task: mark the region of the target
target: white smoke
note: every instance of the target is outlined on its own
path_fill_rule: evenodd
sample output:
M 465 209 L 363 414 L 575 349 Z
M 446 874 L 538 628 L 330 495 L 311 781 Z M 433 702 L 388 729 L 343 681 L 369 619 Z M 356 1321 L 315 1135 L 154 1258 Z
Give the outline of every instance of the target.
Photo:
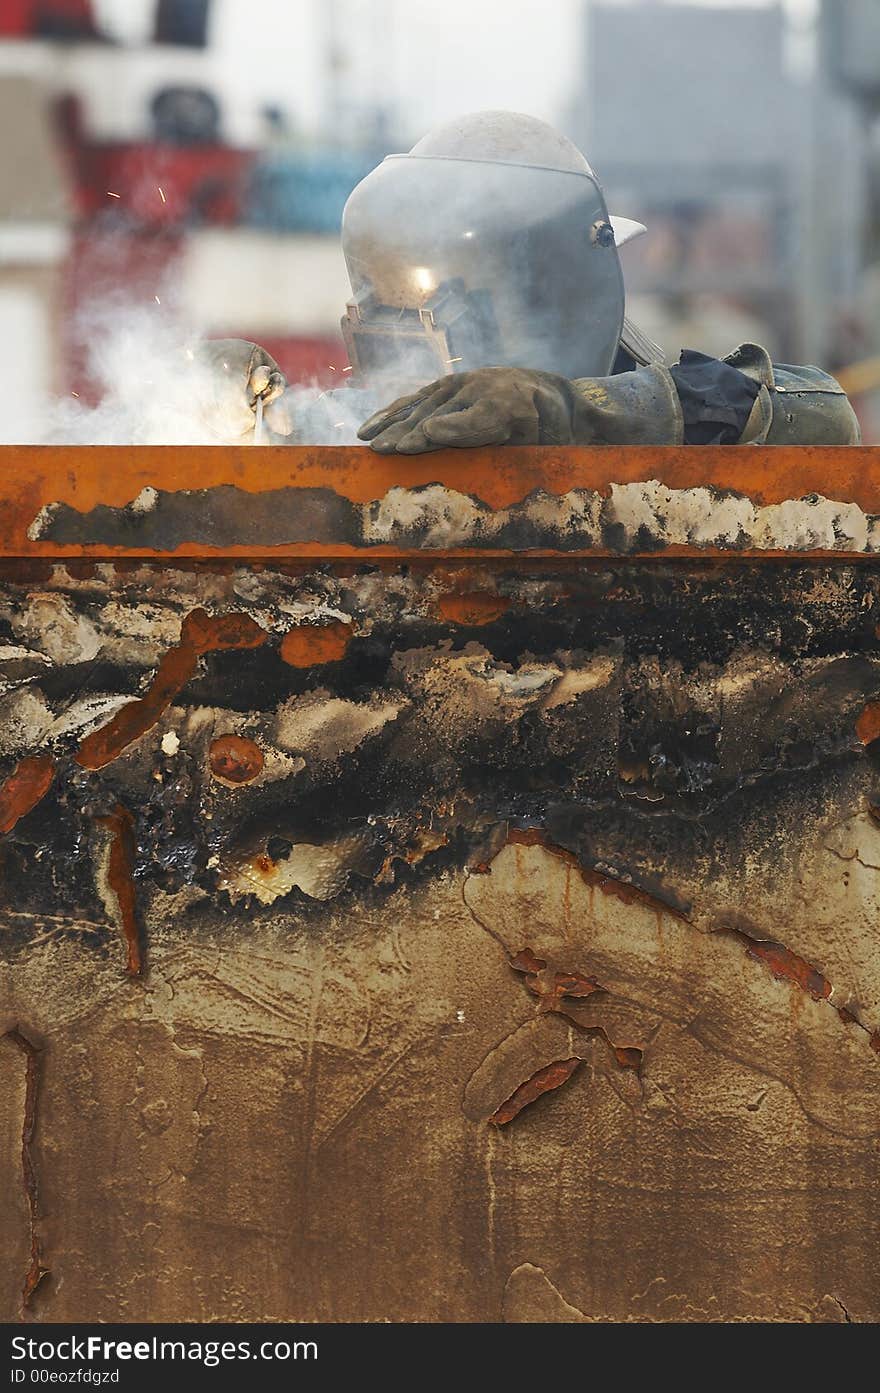
M 387 404 L 384 398 L 378 402 L 368 391 L 351 387 L 321 390 L 316 384 L 291 386 L 278 406 L 268 408 L 267 419 L 270 424 L 279 408 L 287 413 L 291 426 L 290 443 L 306 445 L 363 445 L 357 435 L 358 428 L 379 406 Z
M 184 333 L 172 317 L 150 309 L 120 306 L 89 314 L 87 372 L 100 397 L 93 407 L 74 395 L 53 400 L 49 409 L 44 443 L 66 444 L 125 445 L 218 444 L 224 440 L 223 424 L 211 422 L 210 410 L 215 394 L 212 370 L 197 359 L 198 337 Z
M 154 307 L 115 303 L 91 309 L 77 326 L 77 336 L 87 344 L 87 372 L 99 398 L 94 406 L 73 394 L 49 400 L 37 443 L 74 445 L 250 445 L 292 442 L 314 444 L 355 444 L 358 426 L 369 412 L 360 405 L 361 393 L 345 389 L 324 391 L 316 384 L 289 387 L 282 400 L 265 409 L 263 429 L 258 436 L 256 415 L 246 399 L 246 350 L 240 356 L 216 354 L 210 341 L 182 322 L 174 310 L 163 303 L 174 298 L 167 292 Z

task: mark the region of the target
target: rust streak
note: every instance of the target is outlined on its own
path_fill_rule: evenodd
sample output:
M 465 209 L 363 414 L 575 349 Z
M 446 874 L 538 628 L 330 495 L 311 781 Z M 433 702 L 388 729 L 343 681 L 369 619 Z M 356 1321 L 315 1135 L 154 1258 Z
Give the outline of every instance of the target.
M 686 916 L 681 908 L 662 900 L 631 884 L 583 866 L 575 854 L 551 841 L 544 830 L 538 827 L 522 828 L 513 827 L 508 830 L 507 843 L 528 846 L 540 846 L 575 869 L 586 884 L 629 905 L 636 903 L 645 905 L 654 911 L 669 914 L 681 920 Z
M 56 767 L 55 762 L 50 755 L 34 755 L 23 758 L 0 787 L 0 834 L 6 834 L 14 829 L 19 820 L 33 809 L 45 795 L 53 782 Z
M 583 1061 L 577 1056 L 552 1062 L 538 1071 L 518 1087 L 510 1097 L 496 1111 L 489 1119 L 490 1123 L 500 1127 L 510 1122 L 526 1107 L 545 1093 L 559 1088 L 569 1079 Z
M 117 902 L 119 913 L 119 925 L 126 947 L 126 973 L 132 977 L 139 977 L 144 973 L 145 961 L 137 912 L 133 874 L 135 854 L 134 820 L 130 812 L 119 803 L 112 813 L 96 819 L 99 825 L 106 827 L 111 835 L 107 873 L 107 882 Z
M 742 943 L 749 957 L 768 966 L 775 977 L 797 986 L 817 1001 L 827 999 L 832 995 L 833 985 L 818 969 L 784 945 L 773 940 L 758 939 L 738 928 L 725 926 L 715 931 L 732 936 Z M 585 882 L 628 903 L 640 902 L 654 909 L 684 919 L 682 911 L 658 900 L 633 886 L 582 867 L 576 855 L 551 842 L 541 828 L 516 829 L 510 828 L 507 837 L 507 842 L 524 845 L 539 845 L 577 869 Z M 562 1009 L 565 1013 L 564 998 L 578 995 L 577 991 L 558 989 L 555 1000 L 546 981 L 542 992 L 539 983 L 540 975 L 548 965 L 527 949 L 510 961 L 513 969 L 526 974 L 525 983 L 529 990 L 541 998 L 541 1009 Z M 835 1008 L 844 1020 L 853 1018 L 841 1008 Z M 561 981 L 565 974 L 556 974 L 553 984 Z M 603 990 L 596 982 L 592 990 Z M 609 1047 L 615 1051 L 614 1043 L 608 1040 Z M 592 979 L 577 979 L 589 983 Z
M 25 1314 L 37 1289 L 50 1272 L 43 1260 L 42 1248 L 38 1232 L 38 1186 L 32 1151 L 40 1083 L 40 1049 L 17 1027 L 6 1031 L 6 1036 L 25 1058 L 25 1101 L 21 1139 L 21 1161 L 23 1185 L 29 1218 L 30 1261 L 22 1287 L 22 1309 Z
M 777 978 L 798 986 L 815 1000 L 827 1000 L 832 994 L 832 984 L 819 970 L 784 945 L 775 941 L 758 939 L 738 928 L 726 926 L 715 931 L 733 936 L 742 943 L 750 957 L 766 964 Z M 654 909 L 681 918 L 685 917 L 681 910 L 655 899 L 643 891 L 624 882 L 601 875 L 582 866 L 575 855 L 551 842 L 541 828 L 512 829 L 508 831 L 507 842 L 524 845 L 539 845 L 577 869 L 585 882 L 628 903 L 640 902 Z M 528 977 L 536 978 L 548 965 L 526 949 L 510 961 L 514 970 L 526 973 L 526 986 L 537 995 L 547 997 L 548 991 L 541 992 Z M 562 989 L 557 994 L 557 999 L 588 993 Z M 556 974 L 556 980 L 561 981 L 565 974 Z M 603 990 L 596 982 L 592 990 Z M 593 979 L 576 979 L 589 984 Z M 844 1018 L 849 1014 L 836 1009 Z
M 323 625 L 300 625 L 288 631 L 281 643 L 281 658 L 294 668 L 305 668 L 315 665 L 341 660 L 344 656 L 352 637 L 352 626 L 339 620 Z
M 184 617 L 178 645 L 164 653 L 146 695 L 122 707 L 107 724 L 85 738 L 81 743 L 75 758 L 77 763 L 88 770 L 97 770 L 116 759 L 124 750 L 151 729 L 177 694 L 195 674 L 200 656 L 212 651 L 257 648 L 269 637 L 259 624 L 246 614 L 235 612 L 216 617 L 210 616 L 202 609 L 196 609 Z

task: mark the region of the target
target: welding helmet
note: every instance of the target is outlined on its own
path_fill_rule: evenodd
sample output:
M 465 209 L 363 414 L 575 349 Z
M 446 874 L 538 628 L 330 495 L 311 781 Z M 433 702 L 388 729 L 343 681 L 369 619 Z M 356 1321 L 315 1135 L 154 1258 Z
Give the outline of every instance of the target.
M 487 366 L 508 365 L 555 372 L 570 378 L 608 375 L 615 358 L 624 318 L 624 291 L 617 245 L 643 229 L 641 224 L 609 217 L 602 192 L 586 159 L 570 141 L 539 120 L 515 112 L 489 111 L 462 117 L 423 137 L 408 154 L 389 156 L 354 189 L 343 212 L 342 245 L 353 293 L 341 326 L 357 379 L 402 387 L 420 385 L 445 374 Z

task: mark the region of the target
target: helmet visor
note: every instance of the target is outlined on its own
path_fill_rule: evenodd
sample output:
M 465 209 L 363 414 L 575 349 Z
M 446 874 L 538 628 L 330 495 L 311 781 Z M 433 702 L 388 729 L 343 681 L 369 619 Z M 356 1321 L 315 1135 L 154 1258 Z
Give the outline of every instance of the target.
M 624 298 L 620 267 L 602 193 L 590 175 L 527 166 L 434 157 L 390 156 L 356 188 L 343 215 L 343 246 L 354 296 L 342 325 L 360 376 L 428 381 L 447 372 L 503 364 L 553 371 L 569 377 L 605 375 L 611 369 L 623 320 Z

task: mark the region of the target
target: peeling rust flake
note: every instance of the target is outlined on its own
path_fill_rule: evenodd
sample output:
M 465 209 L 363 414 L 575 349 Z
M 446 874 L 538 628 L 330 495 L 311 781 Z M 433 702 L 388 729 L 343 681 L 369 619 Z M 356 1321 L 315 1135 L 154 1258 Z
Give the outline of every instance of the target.
M 557 1013 L 563 1016 L 583 1035 L 600 1039 L 619 1069 L 640 1073 L 645 1051 L 643 1047 L 634 1045 L 618 1045 L 612 1040 L 604 1025 L 585 1021 L 579 1014 L 579 1004 L 595 993 L 603 997 L 611 995 L 595 978 L 564 970 L 550 972 L 548 961 L 539 957 L 528 946 L 509 959 L 513 971 L 523 974 L 523 983 L 530 992 L 538 998 L 538 1013 Z M 499 1111 L 509 1106 L 516 1094 Z
M 490 624 L 502 617 L 511 606 L 510 598 L 489 592 L 479 591 L 471 591 L 466 593 L 455 593 L 442 596 L 438 602 L 438 612 L 445 621 L 467 626 L 476 627 Z
M 582 999 L 604 990 L 596 979 L 575 972 L 561 971 L 549 973 L 547 961 L 536 957 L 527 947 L 510 959 L 513 970 L 524 974 L 524 982 L 528 990 L 539 998 L 540 1010 L 554 1010 L 565 998 Z
M 528 948 L 524 948 L 511 959 L 511 967 L 516 971 L 536 975 L 547 967 L 547 961 L 539 958 Z
M 258 777 L 264 766 L 264 756 L 258 745 L 252 740 L 231 734 L 226 734 L 216 738 L 211 744 L 209 752 L 209 765 L 214 776 L 222 781 L 238 785 L 248 783 Z
M 34 755 L 23 758 L 0 787 L 0 834 L 5 835 L 14 829 L 20 819 L 30 812 L 43 798 L 52 784 L 55 774 L 55 761 L 49 755 Z
M 76 757 L 77 763 L 88 770 L 97 770 L 110 763 L 152 728 L 177 694 L 195 674 L 199 658 L 210 651 L 257 648 L 266 642 L 268 635 L 256 621 L 246 614 L 235 612 L 216 617 L 210 616 L 202 609 L 195 609 L 183 619 L 179 644 L 164 654 L 146 694 L 122 707 L 107 724 L 81 741 Z
M 300 625 L 288 631 L 281 643 L 281 658 L 293 668 L 304 668 L 341 660 L 345 655 L 352 636 L 352 625 L 339 621 L 321 625 Z
M 767 965 L 776 978 L 795 984 L 817 1001 L 829 998 L 832 992 L 832 984 L 820 971 L 784 945 L 770 940 L 757 940 L 740 930 L 728 930 L 744 944 L 748 956 Z
M 867 745 L 880 738 L 880 702 L 875 701 L 867 704 L 860 713 L 856 721 L 855 727 L 858 737 L 862 744 Z
M 500 1127 L 509 1123 L 526 1107 L 545 1093 L 558 1089 L 569 1079 L 583 1061 L 578 1056 L 555 1061 L 539 1070 L 516 1089 L 509 1099 L 501 1105 L 489 1119 L 490 1123 Z

